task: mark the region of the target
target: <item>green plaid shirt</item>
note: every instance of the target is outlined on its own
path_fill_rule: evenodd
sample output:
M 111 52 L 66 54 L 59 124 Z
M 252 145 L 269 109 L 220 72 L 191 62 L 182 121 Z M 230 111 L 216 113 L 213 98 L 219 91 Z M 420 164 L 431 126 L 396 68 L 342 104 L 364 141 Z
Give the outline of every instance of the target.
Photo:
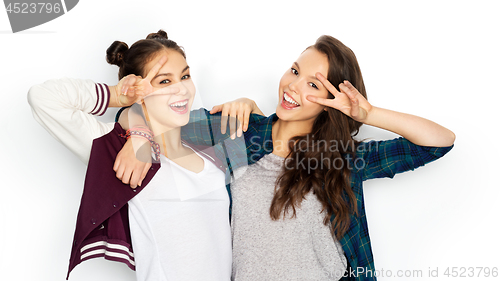
M 349 264 L 346 274 L 341 280 L 376 280 L 374 264 L 365 211 L 362 184 L 364 180 L 387 177 L 392 178 L 395 174 L 411 170 L 433 161 L 445 155 L 454 146 L 446 147 L 430 147 L 418 146 L 403 138 L 398 138 L 392 140 L 363 142 L 358 145 L 355 158 L 350 160 L 351 168 L 351 184 L 357 200 L 358 216 L 352 215 L 349 229 L 340 241 Z M 228 133 L 224 134 L 220 133 L 221 118 L 220 113 L 212 115 L 205 109 L 191 111 L 189 124 L 182 128 L 181 137 L 185 140 L 194 144 L 213 146 L 219 159 L 226 159 L 226 186 L 230 195 L 230 174 L 233 169 L 255 163 L 265 155 L 273 151 L 272 134 L 272 124 L 279 118 L 274 114 L 268 117 L 254 114 L 250 116 L 249 128 L 243 137 L 231 140 Z

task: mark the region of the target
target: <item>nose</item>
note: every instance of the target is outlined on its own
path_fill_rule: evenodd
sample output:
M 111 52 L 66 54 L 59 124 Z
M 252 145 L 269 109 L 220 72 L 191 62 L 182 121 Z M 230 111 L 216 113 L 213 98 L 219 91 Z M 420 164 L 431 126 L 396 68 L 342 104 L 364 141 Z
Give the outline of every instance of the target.
M 297 93 L 298 86 L 299 80 L 299 78 L 297 78 L 290 82 L 289 87 L 290 90 L 296 93 Z
M 179 84 L 175 86 L 178 86 L 179 90 L 179 92 L 175 94 L 181 96 L 183 96 L 187 94 L 188 92 L 188 88 L 181 82 L 182 83 L 177 83 Z

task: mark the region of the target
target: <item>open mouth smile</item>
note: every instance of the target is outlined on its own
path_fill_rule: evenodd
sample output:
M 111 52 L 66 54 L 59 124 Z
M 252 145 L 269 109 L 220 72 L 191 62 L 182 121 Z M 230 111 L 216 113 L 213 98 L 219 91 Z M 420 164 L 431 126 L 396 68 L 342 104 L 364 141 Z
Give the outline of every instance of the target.
M 179 114 L 184 114 L 188 111 L 187 110 L 188 99 L 184 99 L 186 100 L 179 101 L 169 104 L 169 107 L 175 112 Z
M 286 92 L 284 92 L 282 101 L 281 102 L 282 107 L 286 109 L 292 109 L 300 107 L 299 103 L 298 103 Z

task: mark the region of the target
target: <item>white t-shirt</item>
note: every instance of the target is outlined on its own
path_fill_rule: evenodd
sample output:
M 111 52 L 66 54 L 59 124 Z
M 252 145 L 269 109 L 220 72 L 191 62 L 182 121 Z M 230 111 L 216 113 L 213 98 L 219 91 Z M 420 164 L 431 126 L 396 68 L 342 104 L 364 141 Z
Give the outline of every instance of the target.
M 230 280 L 232 259 L 231 244 L 231 233 L 229 221 L 229 198 L 226 190 L 224 173 L 215 166 L 212 162 L 208 161 L 198 154 L 204 161 L 204 168 L 200 173 L 195 173 L 180 166 L 161 154 L 161 167 L 147 186 L 129 202 L 129 218 L 132 242 L 136 263 L 136 274 L 138 280 L 167 281 L 219 281 Z

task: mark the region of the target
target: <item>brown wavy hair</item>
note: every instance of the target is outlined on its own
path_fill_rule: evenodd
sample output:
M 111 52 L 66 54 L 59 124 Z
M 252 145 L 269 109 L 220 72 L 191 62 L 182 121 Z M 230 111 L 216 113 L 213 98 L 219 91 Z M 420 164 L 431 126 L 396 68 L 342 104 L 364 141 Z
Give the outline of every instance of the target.
M 326 110 L 318 115 L 313 125 L 311 132 L 305 135 L 293 137 L 289 143 L 290 152 L 286 159 L 284 170 L 276 182 L 275 193 L 270 209 L 271 219 L 278 220 L 283 214 L 283 220 L 287 215 L 289 210 L 292 210 L 291 218 L 296 216 L 296 207 L 299 207 L 306 194 L 311 191 L 315 194 L 322 205 L 324 214 L 324 224 L 328 226 L 331 216 L 335 215 L 330 227 L 333 236 L 334 234 L 339 241 L 348 229 L 350 224 L 350 215 L 358 215 L 356 198 L 351 187 L 349 166 L 346 161 L 347 155 L 354 159 L 356 146 L 359 142 L 352 138 L 357 134 L 362 123 L 356 121 L 335 109 L 326 106 Z M 329 65 L 327 77 L 330 83 L 336 87 L 345 80 L 350 81 L 355 88 L 366 98 L 366 92 L 361 72 L 356 58 L 352 50 L 336 39 L 330 36 L 324 35 L 317 39 L 316 43 L 306 49 L 313 48 L 327 56 Z M 317 169 L 312 169 L 307 165 L 293 165 L 296 163 L 316 163 Z M 328 98 L 333 99 L 333 95 L 328 92 Z

